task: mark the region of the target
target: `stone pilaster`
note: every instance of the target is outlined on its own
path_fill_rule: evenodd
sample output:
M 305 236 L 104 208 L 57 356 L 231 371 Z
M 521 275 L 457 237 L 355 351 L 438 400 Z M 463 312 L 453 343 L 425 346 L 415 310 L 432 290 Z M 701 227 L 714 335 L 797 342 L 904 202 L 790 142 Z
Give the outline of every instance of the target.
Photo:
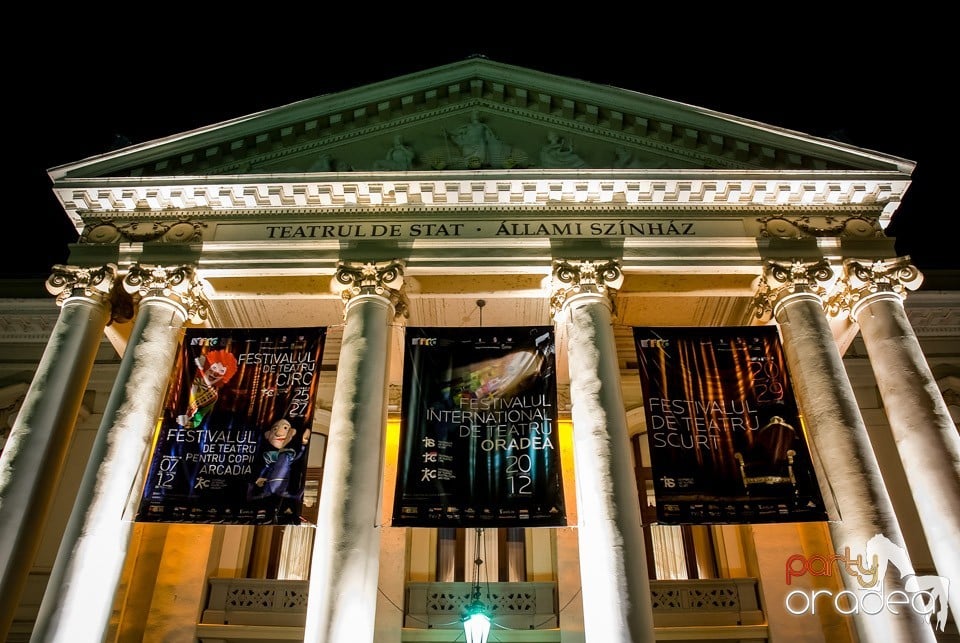
M 47 290 L 55 296 L 61 311 L 0 458 L 0 597 L 0 639 L 5 639 L 42 536 L 42 532 L 67 456 L 84 393 L 111 310 L 109 299 L 116 278 L 116 265 L 109 264 L 95 268 L 56 265 L 46 283 Z
M 129 341 L 93 445 L 86 470 L 52 570 L 31 641 L 56 642 L 75 639 L 81 633 L 89 640 L 100 640 L 107 632 L 114 597 L 121 574 L 133 523 L 124 519 L 142 486 L 142 465 L 148 453 L 179 343 L 183 325 L 189 319 L 200 320 L 206 317 L 206 302 L 201 283 L 192 266 L 168 267 L 133 265 L 122 282 L 126 291 L 139 297 L 138 309 Z
M 578 530 L 585 641 L 592 643 L 629 643 L 654 640 L 652 606 L 638 496 L 634 474 L 611 313 L 611 295 L 622 283 L 624 277 L 616 261 L 578 261 L 556 260 L 553 270 L 554 289 L 551 300 L 555 316 L 567 326 L 571 408 L 578 516 Z
M 833 269 L 825 260 L 809 262 L 796 261 L 786 264 L 770 262 L 765 266 L 755 301 L 759 317 L 771 311 L 781 330 L 786 359 L 813 448 L 821 464 L 821 489 L 826 501 L 834 500 L 840 519 L 829 524 L 834 547 L 839 554 L 863 552 L 871 538 L 879 534 L 903 549 L 904 541 L 851 384 L 847 376 L 824 310 L 823 298 L 836 281 Z M 903 610 L 897 616 L 884 609 L 872 616 L 861 610 L 853 616 L 861 643 L 896 641 L 934 641 L 932 629 L 911 611 Z M 900 578 L 888 573 L 884 580 L 884 593 L 905 588 Z M 858 596 L 863 596 L 863 589 L 852 575 L 843 573 L 845 588 Z
M 938 574 L 956 583 L 960 580 L 960 437 L 903 306 L 908 291 L 919 288 L 923 277 L 907 257 L 881 260 L 847 259 L 844 263 L 844 276 L 832 300 L 839 312 L 846 312 L 859 325 L 890 427 Z M 948 596 L 954 615 L 960 614 L 960 592 L 951 586 Z
M 346 303 L 345 322 L 335 388 L 311 567 L 309 596 L 304 641 L 315 643 L 342 641 L 374 643 L 380 546 L 380 505 L 387 410 L 391 321 L 406 310 L 403 293 L 403 263 L 398 261 L 375 263 L 341 263 L 334 278 Z

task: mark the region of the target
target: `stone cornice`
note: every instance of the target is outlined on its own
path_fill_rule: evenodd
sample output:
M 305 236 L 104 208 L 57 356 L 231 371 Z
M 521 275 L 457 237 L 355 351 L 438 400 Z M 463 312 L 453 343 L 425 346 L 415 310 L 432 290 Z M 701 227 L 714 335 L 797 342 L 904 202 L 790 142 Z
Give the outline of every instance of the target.
M 352 173 L 349 178 L 314 175 L 261 175 L 177 178 L 173 177 L 60 180 L 55 190 L 68 212 L 78 224 L 90 218 L 182 218 L 185 212 L 213 216 L 264 210 L 320 210 L 369 211 L 376 208 L 502 208 L 521 209 L 535 207 L 582 208 L 640 207 L 684 209 L 763 208 L 776 212 L 788 208 L 853 208 L 874 213 L 885 228 L 910 182 L 904 175 L 888 172 L 848 172 L 844 173 L 708 171 L 568 170 L 549 174 L 523 170 L 512 172 L 455 172 L 438 179 L 435 173 L 406 173 L 402 179 Z

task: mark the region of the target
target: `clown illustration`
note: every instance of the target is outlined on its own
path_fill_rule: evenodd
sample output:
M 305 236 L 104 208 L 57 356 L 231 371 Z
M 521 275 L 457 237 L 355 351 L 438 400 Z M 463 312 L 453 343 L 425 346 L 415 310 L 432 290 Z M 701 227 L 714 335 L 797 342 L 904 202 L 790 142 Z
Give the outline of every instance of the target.
M 190 389 L 188 407 L 184 414 L 177 416 L 176 420 L 178 425 L 185 428 L 195 428 L 201 425 L 204 419 L 214 406 L 219 396 L 219 390 L 226 385 L 236 372 L 238 367 L 236 358 L 231 352 L 224 350 L 214 350 L 198 357 L 195 361 L 197 371 Z

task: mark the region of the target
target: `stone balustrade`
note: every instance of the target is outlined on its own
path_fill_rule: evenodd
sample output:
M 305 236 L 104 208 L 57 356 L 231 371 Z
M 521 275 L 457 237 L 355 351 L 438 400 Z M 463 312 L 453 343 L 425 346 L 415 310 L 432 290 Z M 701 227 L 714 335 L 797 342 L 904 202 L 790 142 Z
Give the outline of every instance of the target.
M 757 580 L 751 578 L 650 581 L 657 640 L 734 640 L 754 643 L 768 640 L 766 621 L 760 605 Z M 307 604 L 308 581 L 231 578 L 211 578 L 207 605 L 197 629 L 198 638 L 205 643 L 249 638 L 241 630 L 270 631 L 274 640 L 296 640 L 302 634 Z M 481 598 L 499 627 L 520 632 L 558 630 L 559 616 L 556 582 L 517 582 L 513 583 L 485 583 L 481 585 Z M 472 585 L 468 583 L 408 583 L 406 588 L 404 625 L 405 631 L 404 640 L 424 640 L 416 633 L 420 630 L 453 630 L 462 628 L 460 617 L 472 599 Z

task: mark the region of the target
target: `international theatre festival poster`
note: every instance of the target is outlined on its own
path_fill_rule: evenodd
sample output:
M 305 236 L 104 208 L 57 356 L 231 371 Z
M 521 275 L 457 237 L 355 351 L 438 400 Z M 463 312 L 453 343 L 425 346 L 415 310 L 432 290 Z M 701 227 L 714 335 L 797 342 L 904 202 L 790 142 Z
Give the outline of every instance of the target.
M 503 327 L 437 328 L 411 327 L 406 329 L 398 475 L 392 525 L 418 527 L 477 527 L 560 526 L 566 524 L 558 443 L 554 331 L 552 327 Z
M 639 364 L 658 521 L 667 524 L 704 524 L 824 521 L 827 517 L 777 331 L 776 326 L 716 327 L 634 327 L 635 346 Z
M 249 524 L 302 524 L 301 511 L 317 381 L 325 337 L 325 328 L 273 329 L 186 329 L 173 372 L 158 426 L 136 520 L 146 522 Z

